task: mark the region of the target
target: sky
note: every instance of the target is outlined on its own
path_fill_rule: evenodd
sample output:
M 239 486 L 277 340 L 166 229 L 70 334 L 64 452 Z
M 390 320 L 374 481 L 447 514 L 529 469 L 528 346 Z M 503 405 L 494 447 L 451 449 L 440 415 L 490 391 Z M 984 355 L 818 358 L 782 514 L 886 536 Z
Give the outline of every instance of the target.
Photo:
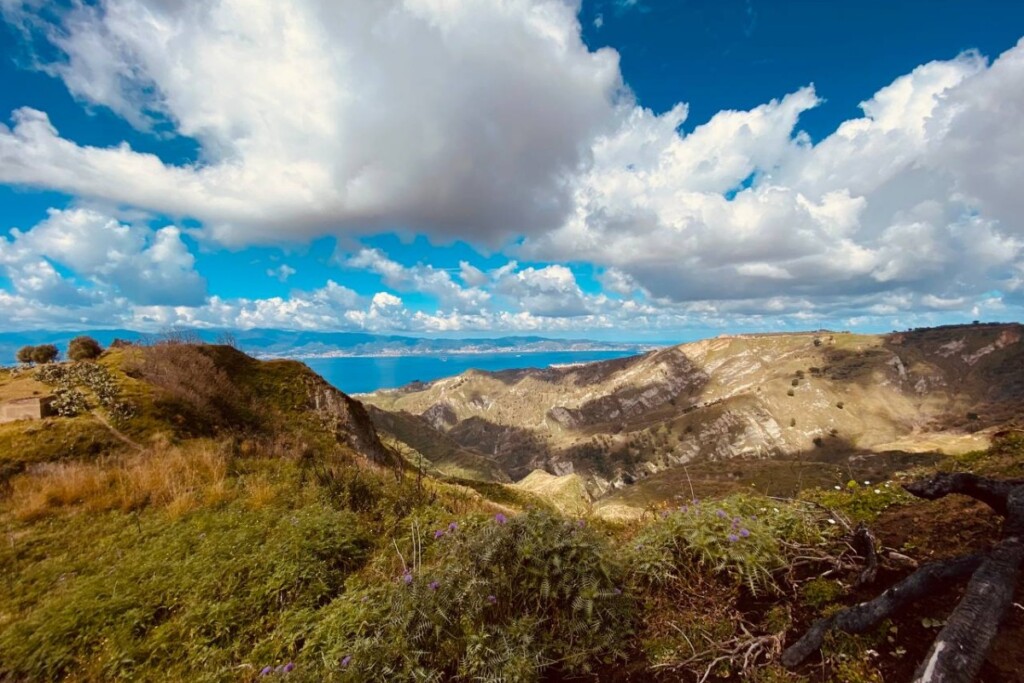
M 979 320 L 1022 320 L 1024 294 L 1024 2 L 1004 1 L 636 0 L 205 0 L 0 0 L 0 330 L 193 327 L 334 330 L 472 337 L 514 334 L 668 341 L 725 333 L 826 328 L 875 331 Z

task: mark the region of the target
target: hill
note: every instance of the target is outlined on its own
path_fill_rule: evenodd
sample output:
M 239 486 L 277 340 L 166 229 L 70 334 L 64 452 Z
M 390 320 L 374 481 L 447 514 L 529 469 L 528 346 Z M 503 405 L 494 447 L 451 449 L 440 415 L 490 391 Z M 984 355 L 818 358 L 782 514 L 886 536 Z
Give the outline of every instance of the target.
M 804 472 L 819 484 L 836 472 L 848 479 L 851 455 L 855 462 L 872 462 L 870 454 L 962 451 L 984 446 L 990 430 L 1018 422 L 1024 409 L 1024 346 L 1020 324 L 945 327 L 874 336 L 832 332 L 729 336 L 653 351 L 644 355 L 574 367 L 488 373 L 472 371 L 459 376 L 365 396 L 363 400 L 379 409 L 420 418 L 458 447 L 489 456 L 514 480 L 538 468 L 557 475 L 580 474 L 594 498 L 622 491 L 650 477 L 656 490 L 659 472 L 667 493 L 680 493 L 679 470 L 684 464 L 709 475 L 729 471 L 764 490 L 765 478 L 775 482 L 775 493 L 791 493 L 794 462 L 827 465 Z M 414 449 L 420 439 L 437 439 L 430 430 L 406 435 Z M 735 460 L 758 461 L 741 467 L 724 464 Z
M 1024 438 L 1010 431 L 996 438 L 992 449 L 951 456 L 893 454 L 893 467 L 912 470 L 891 480 L 847 481 L 838 489 L 809 487 L 787 500 L 738 489 L 729 469 L 677 485 L 671 503 L 649 506 L 641 519 L 591 505 L 583 475 L 533 471 L 514 485 L 502 482 L 501 461 L 461 445 L 447 432 L 430 427 L 448 414 L 382 413 L 336 391 L 299 362 L 255 360 L 230 347 L 175 343 L 108 350 L 96 363 L 67 363 L 0 372 L 0 400 L 53 394 L 58 416 L 0 424 L 0 669 L 1 681 L 565 681 L 906 681 L 955 602 L 955 590 L 894 613 L 881 631 L 830 638 L 814 662 L 786 672 L 779 653 L 816 619 L 862 601 L 912 571 L 913 564 L 983 549 L 998 532 L 998 515 L 970 500 L 919 501 L 904 493 L 898 483 L 944 468 L 1010 478 L 1024 476 Z M 982 680 L 1012 680 L 1024 663 L 1024 617 L 1010 614 L 982 671 Z M 858 521 L 878 534 L 879 585 L 859 585 L 864 559 L 851 549 L 851 532 Z M 550 371 L 604 386 L 607 366 Z M 616 401 L 655 402 L 618 375 Z M 615 362 L 613 375 L 643 368 L 648 359 Z M 669 353 L 662 367 L 690 366 Z M 1009 392 L 995 385 L 991 406 Z M 971 367 L 1010 348 L 993 349 Z

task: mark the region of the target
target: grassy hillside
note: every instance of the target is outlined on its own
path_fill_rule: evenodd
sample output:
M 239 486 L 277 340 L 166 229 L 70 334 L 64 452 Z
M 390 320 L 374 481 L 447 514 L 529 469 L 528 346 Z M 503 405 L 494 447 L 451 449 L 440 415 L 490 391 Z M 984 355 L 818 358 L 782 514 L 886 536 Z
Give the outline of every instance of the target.
M 592 496 L 601 497 L 682 465 L 758 459 L 809 460 L 851 469 L 831 456 L 842 450 L 846 457 L 895 452 L 959 452 L 984 447 L 992 430 L 1019 423 L 1024 403 L 1024 346 L 1020 324 L 948 327 L 879 336 L 829 332 L 724 337 L 683 345 L 632 358 L 558 369 L 468 373 L 429 384 L 378 392 L 363 399 L 384 410 L 417 416 L 460 447 L 488 454 L 515 480 L 538 468 L 557 475 L 576 473 L 583 477 Z M 423 428 L 420 439 L 437 439 Z
M 713 499 L 709 488 L 649 507 L 645 515 L 608 522 L 585 506 L 566 505 L 582 495 L 581 479 L 538 473 L 517 486 L 421 475 L 379 439 L 363 408 L 296 362 L 257 362 L 227 347 L 177 345 L 112 351 L 99 360 L 100 372 L 69 364 L 44 372 L 41 388 L 32 369 L 0 376 L 0 390 L 79 391 L 84 413 L 4 426 L 4 438 L 20 447 L 0 450 L 6 472 L 0 492 L 0 680 L 395 681 L 487 681 L 640 680 L 863 681 L 902 680 L 928 646 L 932 622 L 949 610 L 950 599 L 940 597 L 864 636 L 840 636 L 827 644 L 820 661 L 789 674 L 777 665 L 780 648 L 816 617 L 865 597 L 851 585 L 861 566 L 844 539 L 848 524 L 865 519 L 885 545 L 919 561 L 984 544 L 996 527 L 991 515 L 959 501 L 919 502 L 900 492 L 897 479 L 811 490 L 788 500 L 766 497 L 744 480 L 730 482 Z M 988 451 L 975 451 L 927 465 L 1023 476 L 1024 440 L 1010 435 Z M 999 681 L 1020 670 L 1021 617 L 1013 614 L 983 675 Z M 909 568 L 884 562 L 885 582 L 907 574 Z

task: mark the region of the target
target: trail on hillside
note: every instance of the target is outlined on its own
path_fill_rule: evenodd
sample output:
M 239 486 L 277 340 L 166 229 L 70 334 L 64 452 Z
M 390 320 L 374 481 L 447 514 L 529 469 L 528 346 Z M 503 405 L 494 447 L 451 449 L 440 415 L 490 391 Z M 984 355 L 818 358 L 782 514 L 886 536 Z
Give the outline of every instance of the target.
M 98 410 L 94 410 L 90 413 L 96 420 L 110 431 L 116 438 L 133 448 L 139 451 L 145 450 L 143 446 L 131 439 L 126 435 L 115 427 L 100 414 Z

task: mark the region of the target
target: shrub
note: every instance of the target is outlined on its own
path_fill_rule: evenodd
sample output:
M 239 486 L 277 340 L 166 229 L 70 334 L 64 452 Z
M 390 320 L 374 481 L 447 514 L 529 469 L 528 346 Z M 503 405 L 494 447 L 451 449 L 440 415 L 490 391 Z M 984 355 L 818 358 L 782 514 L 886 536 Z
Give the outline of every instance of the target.
M 612 561 L 612 549 L 602 537 L 579 523 L 542 512 L 529 512 L 507 520 L 503 516 L 444 527 L 426 535 L 429 546 L 421 563 L 415 550 L 405 554 L 391 581 L 347 594 L 328 607 L 313 639 L 344 680 L 487 680 L 534 681 L 556 661 L 561 672 L 580 674 L 599 670 L 606 664 L 625 657 L 623 648 L 632 630 L 631 601 L 621 590 L 623 573 Z M 413 533 L 413 547 L 423 542 Z
M 237 424 L 245 419 L 240 393 L 228 374 L 205 352 L 207 347 L 186 343 L 164 341 L 141 349 L 139 362 L 129 370 L 163 391 L 163 396 L 159 403 L 166 410 L 184 414 L 179 422 L 186 424 L 196 433 L 201 433 L 219 425 Z
M 746 586 L 755 594 L 776 589 L 772 572 L 785 564 L 784 550 L 777 540 L 784 537 L 790 544 L 818 543 L 825 537 L 814 519 L 794 506 L 779 506 L 770 500 L 740 495 L 709 503 L 695 503 L 664 514 L 661 522 L 650 527 L 636 538 L 630 568 L 640 585 L 660 585 L 673 580 L 685 579 L 686 572 L 702 571 L 714 573 Z
M 16 359 L 19 363 L 30 364 L 34 362 L 34 356 L 35 346 L 23 346 L 16 352 Z
M 121 388 L 108 369 L 95 363 L 75 362 L 70 364 L 48 365 L 39 368 L 35 373 L 35 378 L 56 388 L 57 400 L 55 407 L 60 416 L 73 416 L 88 409 L 87 401 L 77 387 L 84 386 L 93 392 L 102 407 L 106 409 L 115 421 L 122 422 L 135 414 L 135 409 L 131 404 L 121 400 Z
M 66 417 L 73 417 L 87 411 L 89 407 L 84 395 L 76 389 L 65 389 L 59 388 L 54 393 L 54 399 L 51 405 L 53 409 L 59 416 Z
M 94 338 L 87 336 L 77 336 L 69 342 L 67 355 L 69 359 L 74 361 L 91 360 L 97 358 L 101 355 L 103 350 L 100 344 Z
M 32 351 L 32 358 L 33 362 L 40 364 L 50 363 L 56 360 L 59 355 L 59 351 L 55 345 L 51 344 L 45 344 L 34 347 Z
M 872 522 L 885 510 L 892 506 L 904 504 L 915 499 L 899 486 L 891 482 L 886 482 L 875 485 L 862 485 L 850 480 L 845 487 L 830 490 L 809 490 L 802 493 L 801 497 L 814 502 L 845 516 L 854 522 Z

